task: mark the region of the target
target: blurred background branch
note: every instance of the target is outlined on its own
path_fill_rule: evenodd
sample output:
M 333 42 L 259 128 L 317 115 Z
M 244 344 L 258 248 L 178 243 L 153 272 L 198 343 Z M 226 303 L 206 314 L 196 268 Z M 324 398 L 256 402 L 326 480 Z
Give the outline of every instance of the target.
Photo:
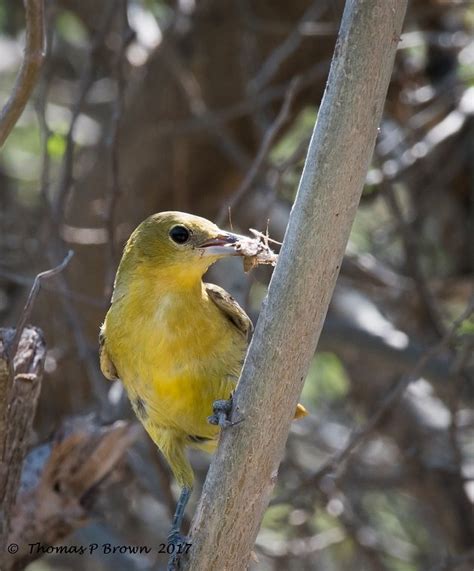
M 4 106 L 0 114 L 0 147 L 3 145 L 12 129 L 18 120 L 26 105 L 35 86 L 44 58 L 44 4 L 43 0 L 24 0 L 26 18 L 26 37 L 24 58 L 21 66 L 11 94 Z

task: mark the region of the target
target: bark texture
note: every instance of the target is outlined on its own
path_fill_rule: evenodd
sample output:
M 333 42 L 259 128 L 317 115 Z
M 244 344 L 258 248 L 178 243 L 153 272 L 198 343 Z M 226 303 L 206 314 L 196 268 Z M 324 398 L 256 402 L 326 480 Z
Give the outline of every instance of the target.
M 0 329 L 0 569 L 6 568 L 1 559 L 6 556 L 5 548 L 9 531 L 11 514 L 17 493 L 23 461 L 28 449 L 33 420 L 40 391 L 46 348 L 41 331 L 33 326 L 24 329 L 14 358 L 9 356 L 9 347 L 16 331 L 10 329 Z
M 353 0 L 346 4 L 326 90 L 280 256 L 244 367 L 234 402 L 233 421 L 245 420 L 223 434 L 219 450 L 210 468 L 192 530 L 193 547 L 184 568 L 190 570 L 240 570 L 248 567 L 250 554 L 277 475 L 291 421 L 308 367 L 315 350 L 338 273 L 372 154 L 406 8 L 406 2 L 398 0 L 383 1 Z

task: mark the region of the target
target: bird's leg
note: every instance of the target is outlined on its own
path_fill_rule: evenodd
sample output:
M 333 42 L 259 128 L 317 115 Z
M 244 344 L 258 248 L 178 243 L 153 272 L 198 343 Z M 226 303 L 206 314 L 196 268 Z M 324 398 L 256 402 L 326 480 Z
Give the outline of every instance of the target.
M 171 530 L 168 536 L 168 543 L 176 544 L 180 542 L 184 542 L 188 539 L 182 536 L 180 532 L 186 506 L 189 500 L 191 493 L 191 488 L 187 487 L 183 487 L 180 494 L 173 519 L 172 524 Z
M 213 414 L 208 417 L 208 423 L 218 426 L 222 429 L 232 426 L 239 423 L 239 421 L 232 423 L 230 419 L 233 403 L 233 393 L 231 393 L 229 400 L 218 400 L 214 401 L 213 406 Z
M 189 538 L 181 534 L 181 527 L 184 516 L 186 506 L 191 495 L 191 488 L 186 486 L 182 488 L 173 519 L 171 529 L 168 535 L 168 544 L 173 546 L 174 550 L 170 557 L 167 568 L 167 571 L 175 571 L 177 568 L 177 564 L 180 554 L 186 552 L 179 549 L 180 544 L 190 544 Z

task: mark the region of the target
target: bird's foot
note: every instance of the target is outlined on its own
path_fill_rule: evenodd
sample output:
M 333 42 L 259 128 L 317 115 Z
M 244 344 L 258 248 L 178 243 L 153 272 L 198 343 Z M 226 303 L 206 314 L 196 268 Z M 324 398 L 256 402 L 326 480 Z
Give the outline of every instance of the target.
M 188 553 L 192 544 L 189 537 L 182 535 L 178 529 L 173 528 L 169 534 L 167 540 L 167 545 L 166 550 L 170 555 L 167 567 L 167 571 L 178 571 L 179 567 L 179 562 L 181 555 Z
M 191 546 L 191 543 L 188 537 L 182 535 L 180 531 L 185 510 L 192 491 L 190 487 L 184 486 L 181 491 L 174 516 L 171 529 L 167 539 L 166 551 L 170 556 L 167 567 L 167 571 L 177 571 L 179 568 L 179 562 L 181 555 L 188 553 Z
M 218 426 L 223 429 L 236 425 L 243 421 L 243 418 L 239 420 L 232 422 L 230 418 L 232 412 L 233 402 L 233 398 L 232 393 L 228 400 L 218 400 L 214 401 L 213 406 L 213 414 L 208 417 L 208 423 Z
M 226 428 L 231 426 L 230 416 L 232 411 L 232 396 L 227 400 L 218 400 L 214 401 L 213 406 L 213 414 L 208 417 L 208 423 L 218 426 L 222 429 Z

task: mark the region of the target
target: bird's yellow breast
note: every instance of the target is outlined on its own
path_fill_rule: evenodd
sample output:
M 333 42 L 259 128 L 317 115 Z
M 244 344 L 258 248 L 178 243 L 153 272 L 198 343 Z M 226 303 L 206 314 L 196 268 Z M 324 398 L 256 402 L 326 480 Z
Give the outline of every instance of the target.
M 151 435 L 158 428 L 171 428 L 188 435 L 203 437 L 214 437 L 219 430 L 207 422 L 207 418 L 212 412 L 213 400 L 228 398 L 238 379 L 247 343 L 243 336 L 209 297 L 200 279 L 199 287 L 177 288 L 135 287 L 114 302 L 106 318 L 105 327 L 108 351 L 126 388 L 133 406 Z

